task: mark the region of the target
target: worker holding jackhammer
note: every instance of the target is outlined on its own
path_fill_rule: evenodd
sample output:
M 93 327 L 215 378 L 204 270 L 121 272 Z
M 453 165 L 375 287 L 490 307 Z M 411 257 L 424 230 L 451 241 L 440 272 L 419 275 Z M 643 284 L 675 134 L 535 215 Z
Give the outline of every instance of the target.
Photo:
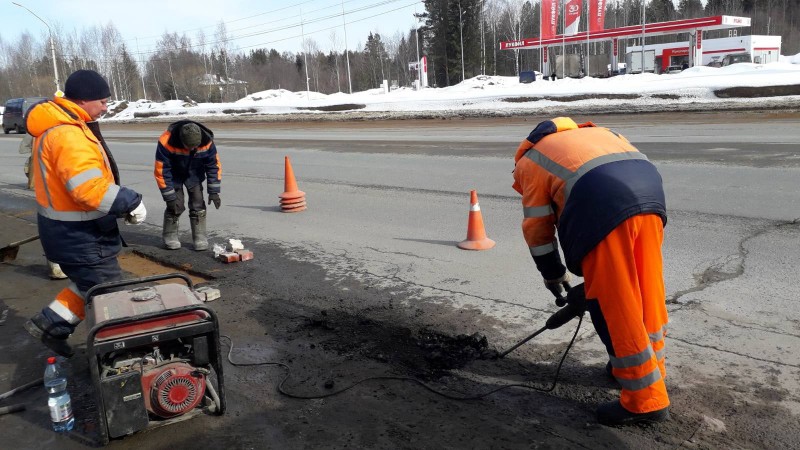
M 200 251 L 208 249 L 206 229 L 206 210 L 202 182 L 207 179 L 208 205 L 213 204 L 217 210 L 221 204 L 220 193 L 222 168 L 213 137 L 213 132 L 202 124 L 188 120 L 171 123 L 159 139 L 156 150 L 154 175 L 163 199 L 166 203 L 162 234 L 164 246 L 172 250 L 179 249 L 181 245 L 178 235 L 178 219 L 185 210 L 184 187 L 188 193 L 189 216 L 194 250 Z
M 667 322 L 661 248 L 667 216 L 661 177 L 653 164 L 621 135 L 591 123 L 577 124 L 570 118 L 561 117 L 540 123 L 519 146 L 515 154 L 514 187 L 522 196 L 524 215 L 522 226 L 524 237 L 537 268 L 543 277 L 545 286 L 558 297 L 569 280 L 569 271 L 584 278 L 586 301 L 594 326 L 610 357 L 607 369 L 621 385 L 620 399 L 602 404 L 597 408 L 598 422 L 608 425 L 624 425 L 642 422 L 659 422 L 669 419 L 669 400 L 664 380 L 666 375 L 664 348 Z M 566 263 L 565 267 L 558 253 L 557 230 Z
M 131 189 L 121 186 L 117 166 L 100 132 L 96 121 L 106 110 L 111 91 L 105 79 L 93 70 L 78 70 L 69 76 L 65 84 L 64 96 L 34 106 L 27 115 L 27 130 L 34 137 L 32 167 L 38 211 L 37 220 L 40 237 L 47 259 L 59 264 L 71 283 L 56 295 L 56 299 L 25 323 L 26 330 L 59 355 L 70 357 L 74 352 L 66 340 L 84 318 L 85 293 L 96 284 L 119 280 L 122 274 L 117 258 L 123 244 L 116 219 L 124 217 L 128 223 L 137 224 L 145 221 L 146 211 L 141 195 Z

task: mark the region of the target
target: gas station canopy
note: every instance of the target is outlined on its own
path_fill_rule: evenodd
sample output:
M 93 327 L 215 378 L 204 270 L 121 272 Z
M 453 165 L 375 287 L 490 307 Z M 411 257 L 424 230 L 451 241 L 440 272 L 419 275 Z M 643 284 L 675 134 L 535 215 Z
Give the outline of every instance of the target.
M 664 22 L 648 23 L 617 28 L 607 29 L 595 33 L 581 32 L 571 35 L 559 35 L 549 39 L 531 38 L 526 38 L 522 40 L 508 41 L 501 41 L 500 50 L 525 49 L 533 49 L 564 44 L 573 44 L 639 37 L 643 35 L 647 37 L 687 32 L 706 31 L 742 27 L 749 27 L 752 19 L 743 17 L 722 15 L 708 17 Z

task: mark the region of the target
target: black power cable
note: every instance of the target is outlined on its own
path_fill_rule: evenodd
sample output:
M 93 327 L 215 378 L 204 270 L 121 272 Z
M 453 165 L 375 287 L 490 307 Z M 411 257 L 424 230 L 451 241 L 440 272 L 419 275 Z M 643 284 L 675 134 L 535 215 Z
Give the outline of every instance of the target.
M 364 378 L 346 387 L 333 392 L 319 395 L 308 395 L 294 394 L 282 388 L 291 375 L 291 369 L 288 365 L 278 362 L 265 362 L 243 363 L 233 361 L 231 356 L 234 348 L 232 338 L 226 335 L 221 336 L 229 341 L 229 350 L 226 358 L 230 364 L 237 367 L 247 367 L 271 365 L 281 367 L 286 370 L 286 374 L 277 387 L 278 392 L 285 396 L 296 399 L 321 399 L 341 394 L 367 381 L 378 380 L 385 381 L 389 380 L 411 382 L 416 384 L 433 393 L 449 399 L 459 401 L 480 399 L 487 396 L 508 388 L 515 387 L 529 389 L 541 392 L 550 392 L 554 390 L 557 384 L 562 366 L 575 341 L 582 323 L 583 315 L 581 315 L 574 333 L 560 360 L 550 387 L 541 387 L 528 384 L 518 383 L 503 385 L 477 395 L 460 397 L 451 395 L 436 389 L 422 381 L 415 378 L 403 376 L 375 376 Z

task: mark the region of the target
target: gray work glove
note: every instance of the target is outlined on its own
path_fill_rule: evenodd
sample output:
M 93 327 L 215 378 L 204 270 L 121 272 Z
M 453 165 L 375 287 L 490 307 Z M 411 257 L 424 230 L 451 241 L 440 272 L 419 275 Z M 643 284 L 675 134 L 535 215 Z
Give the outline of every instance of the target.
M 210 205 L 213 203 L 216 209 L 219 209 L 221 205 L 221 200 L 219 194 L 213 193 L 208 196 L 209 200 L 208 204 Z
M 569 288 L 569 282 L 571 281 L 571 277 L 569 271 L 565 271 L 564 275 L 556 279 L 550 280 L 544 279 L 543 281 L 546 288 L 552 292 L 557 299 L 563 297 L 565 290 Z
M 179 207 L 177 199 L 173 200 L 171 200 L 166 202 L 166 209 L 168 212 L 174 216 L 178 216 L 180 211 L 179 212 Z

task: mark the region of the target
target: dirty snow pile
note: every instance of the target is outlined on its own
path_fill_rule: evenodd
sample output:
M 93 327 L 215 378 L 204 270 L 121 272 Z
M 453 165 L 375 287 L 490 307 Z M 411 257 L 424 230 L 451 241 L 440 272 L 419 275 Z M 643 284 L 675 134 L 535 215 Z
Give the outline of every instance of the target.
M 131 102 L 111 102 L 108 109 L 115 114 L 104 120 L 117 121 L 151 118 L 208 117 L 236 117 L 296 114 L 322 114 L 332 111 L 359 111 L 379 113 L 448 112 L 468 112 L 515 110 L 532 111 L 563 104 L 568 99 L 570 106 L 579 108 L 595 105 L 631 107 L 653 104 L 668 106 L 672 104 L 731 102 L 731 99 L 720 99 L 713 92 L 719 89 L 738 87 L 800 86 L 800 54 L 782 58 L 781 62 L 765 64 L 742 63 L 720 68 L 701 66 L 690 68 L 676 74 L 639 74 L 600 78 L 545 80 L 537 73 L 537 82 L 521 84 L 516 77 L 480 75 L 446 88 L 428 88 L 417 91 L 404 87 L 386 92 L 381 88 L 350 94 L 338 93 L 328 95 L 315 92 L 291 92 L 284 89 L 269 90 L 253 93 L 233 103 L 196 103 L 190 100 L 174 100 L 158 103 L 142 100 Z M 769 101 L 800 101 L 800 94 L 773 98 Z M 764 97 L 734 99 L 738 103 L 764 102 Z

